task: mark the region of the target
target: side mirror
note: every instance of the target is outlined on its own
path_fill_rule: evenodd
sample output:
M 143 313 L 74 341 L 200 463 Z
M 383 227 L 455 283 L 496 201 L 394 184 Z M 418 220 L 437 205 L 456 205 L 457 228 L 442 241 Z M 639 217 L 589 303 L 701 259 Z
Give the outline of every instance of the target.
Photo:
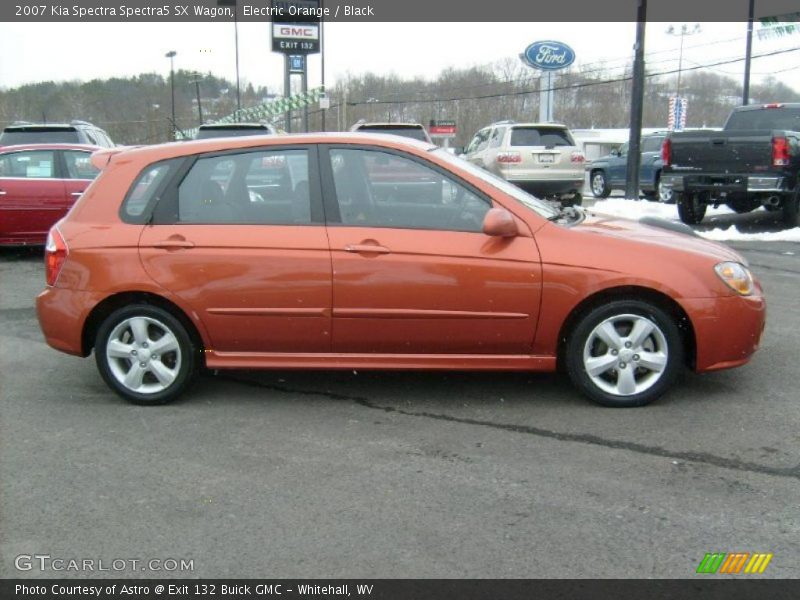
M 610 153 L 611 156 L 615 156 L 616 157 L 620 156 L 619 150 L 615 149 L 612 149 Z
M 483 233 L 489 236 L 498 237 L 514 237 L 518 235 L 518 231 L 516 222 L 512 214 L 507 210 L 503 208 L 492 208 L 486 214 L 483 223 Z

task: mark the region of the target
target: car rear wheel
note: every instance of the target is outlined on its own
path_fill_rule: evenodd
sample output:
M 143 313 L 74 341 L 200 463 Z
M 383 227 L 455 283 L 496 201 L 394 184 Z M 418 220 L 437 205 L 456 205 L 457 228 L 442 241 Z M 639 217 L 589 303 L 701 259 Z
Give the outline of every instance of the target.
M 676 194 L 676 199 L 679 216 L 682 222 L 689 225 L 698 224 L 703 220 L 707 209 L 707 205 L 701 201 L 699 195 Z
M 110 388 L 127 401 L 138 404 L 163 404 L 175 400 L 191 383 L 198 369 L 197 351 L 185 327 L 172 314 L 158 307 L 142 304 L 136 304 L 119 309 L 108 316 L 98 329 L 95 347 L 96 362 L 101 375 Z
M 592 194 L 597 198 L 607 198 L 611 192 L 611 188 L 607 181 L 605 173 L 600 170 L 593 172 L 591 178 L 591 186 Z
M 683 362 L 683 346 L 681 336 L 674 319 L 658 307 L 643 301 L 615 301 L 594 309 L 582 318 L 570 336 L 566 349 L 567 371 L 574 385 L 596 403 L 611 407 L 631 407 L 647 405 L 659 397 L 674 383 Z
M 660 177 L 656 180 L 656 188 L 658 200 L 660 202 L 669 204 L 674 203 L 673 190 L 671 186 L 667 186 L 663 184 Z

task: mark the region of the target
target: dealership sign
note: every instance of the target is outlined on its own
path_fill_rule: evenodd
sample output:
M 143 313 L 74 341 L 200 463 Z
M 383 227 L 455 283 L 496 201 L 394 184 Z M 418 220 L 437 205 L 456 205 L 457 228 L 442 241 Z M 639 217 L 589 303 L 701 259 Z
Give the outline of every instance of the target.
M 318 53 L 320 49 L 320 28 L 318 12 L 320 8 L 320 0 L 273 0 L 272 6 L 276 13 L 273 17 L 272 30 L 272 51 L 286 54 L 295 55 Z
M 429 125 L 429 133 L 431 137 L 454 138 L 457 132 L 456 123 L 454 120 L 430 120 Z
M 306 54 L 319 52 L 319 25 L 308 23 L 272 23 L 272 49 L 276 52 L 281 52 L 289 54 Z
M 571 65 L 575 59 L 575 53 L 570 46 L 560 42 L 554 41 L 542 41 L 533 43 L 526 48 L 522 56 L 523 60 L 530 66 L 541 70 L 552 71 L 563 69 Z

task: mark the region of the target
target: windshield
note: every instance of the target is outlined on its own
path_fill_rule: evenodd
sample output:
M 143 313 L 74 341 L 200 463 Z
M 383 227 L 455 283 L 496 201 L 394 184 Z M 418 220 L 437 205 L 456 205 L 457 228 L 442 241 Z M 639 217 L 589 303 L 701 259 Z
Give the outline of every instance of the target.
M 16 145 L 42 143 L 79 143 L 78 133 L 74 130 L 64 129 L 16 129 L 4 131 L 0 136 L 0 145 Z
M 358 128 L 358 132 L 371 132 L 396 135 L 422 141 L 428 141 L 423 128 L 419 127 L 408 127 L 386 126 L 367 126 Z
M 441 148 L 434 151 L 437 157 L 462 170 L 466 171 L 493 186 L 512 197 L 526 207 L 531 209 L 541 216 L 548 218 L 557 216 L 560 212 L 548 203 L 537 198 L 499 177 L 461 158 L 455 156 Z
M 564 128 L 544 127 L 513 127 L 510 142 L 510 146 L 573 146 L 575 145 L 568 132 Z

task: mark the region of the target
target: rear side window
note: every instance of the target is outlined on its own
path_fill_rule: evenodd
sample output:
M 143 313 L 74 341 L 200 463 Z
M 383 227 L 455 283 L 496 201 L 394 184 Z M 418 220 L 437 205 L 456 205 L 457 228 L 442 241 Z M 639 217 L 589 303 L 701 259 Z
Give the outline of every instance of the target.
M 643 139 L 642 144 L 642 152 L 656 152 L 660 151 L 664 137 L 649 137 Z
M 171 161 L 152 164 L 146 167 L 131 186 L 122 208 L 123 217 L 127 217 L 126 221 L 136 223 L 154 199 L 159 190 L 176 163 Z
M 220 224 L 229 223 L 252 224 L 311 224 L 311 205 L 309 185 L 309 162 L 307 149 L 250 152 L 198 159 L 178 187 L 178 218 L 180 223 L 195 224 Z
M 54 160 L 54 151 L 26 151 L 7 154 L 0 157 L 0 176 L 11 178 L 23 178 L 30 179 L 53 178 L 55 175 Z
M 567 130 L 562 128 L 543 127 L 539 128 L 535 127 L 515 127 L 512 131 L 510 143 L 511 146 L 575 146 L 574 142 L 571 136 Z

